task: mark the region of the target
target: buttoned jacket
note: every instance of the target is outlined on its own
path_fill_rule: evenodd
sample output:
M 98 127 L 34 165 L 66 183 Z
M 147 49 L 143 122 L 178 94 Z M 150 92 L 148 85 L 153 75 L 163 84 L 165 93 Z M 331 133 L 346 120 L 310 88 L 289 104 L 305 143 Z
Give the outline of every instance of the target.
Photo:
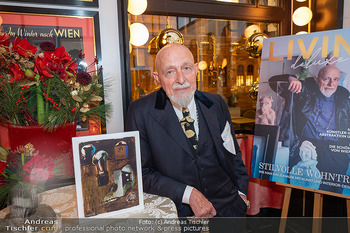
M 126 131 L 138 130 L 140 134 L 142 165 L 142 171 L 144 191 L 150 193 L 168 197 L 174 201 L 178 208 L 182 205 L 182 199 L 185 188 L 191 181 L 191 164 L 196 158 L 193 152 L 193 148 L 183 131 L 172 105 L 163 89 L 161 89 L 133 102 L 129 106 L 128 113 L 126 117 Z M 235 185 L 234 190 L 234 195 L 238 195 L 237 190 L 247 194 L 248 190 L 248 182 L 249 178 L 246 167 L 243 162 L 241 156 L 241 152 L 234 133 L 229 112 L 225 103 L 219 95 L 200 91 L 195 91 L 195 99 L 197 106 L 202 113 L 210 131 L 210 135 L 205 135 L 199 134 L 199 137 L 212 137 L 217 152 L 212 155 L 217 157 L 220 165 L 230 177 Z M 221 135 L 228 121 L 234 141 L 235 154 L 229 152 L 223 145 L 224 141 Z

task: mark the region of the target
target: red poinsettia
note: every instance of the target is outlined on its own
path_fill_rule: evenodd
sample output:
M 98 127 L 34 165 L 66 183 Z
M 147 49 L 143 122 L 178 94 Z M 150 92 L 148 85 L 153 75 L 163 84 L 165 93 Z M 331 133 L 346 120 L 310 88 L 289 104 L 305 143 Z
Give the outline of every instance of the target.
M 10 70 L 12 74 L 12 75 L 9 76 L 9 78 L 8 82 L 11 83 L 15 83 L 19 81 L 24 80 L 25 76 L 24 77 L 24 73 L 21 69 L 17 63 L 11 63 L 8 67 Z
M 75 72 L 78 68 L 78 64 L 73 61 L 72 60 L 71 56 L 67 53 L 64 47 L 63 46 L 61 47 L 57 47 L 53 53 L 53 60 L 57 63 L 59 63 L 60 62 L 62 67 L 67 71 L 73 74 L 75 74 Z
M 8 34 L 3 33 L 5 34 L 0 34 L 0 46 L 2 46 L 9 47 L 10 41 L 10 35 Z
M 34 72 L 39 73 L 42 77 L 47 78 L 52 78 L 54 73 L 54 71 L 49 68 L 52 68 L 51 61 L 46 56 L 42 58 L 38 56 L 35 59 L 35 63 Z
M 13 42 L 13 45 L 12 50 L 16 52 L 20 55 L 27 58 L 32 57 L 34 56 L 37 50 L 37 47 L 30 45 L 27 39 L 21 39 L 17 37 Z
M 73 58 L 69 55 L 64 46 L 56 48 L 54 44 L 50 42 L 41 42 L 39 52 L 35 46 L 29 44 L 27 39 L 23 39 L 15 38 L 11 45 L 9 34 L 0 34 L 0 106 L 11 106 L 11 108 L 3 108 L 0 114 L 1 121 L 11 124 L 30 125 L 46 125 L 48 130 L 53 130 L 56 126 L 72 122 L 83 117 L 105 120 L 106 113 L 111 108 L 107 105 L 98 103 L 102 100 L 103 92 L 103 87 L 99 82 L 99 72 L 94 68 L 98 61 L 97 57 L 93 63 L 85 67 L 81 64 L 80 68 Z M 78 68 L 83 69 L 83 73 L 77 75 Z
M 38 155 L 33 157 L 33 158 L 23 165 L 23 171 L 25 171 L 28 173 L 24 176 L 23 180 L 32 184 L 37 184 L 41 181 L 45 181 L 51 177 L 52 177 L 52 172 L 55 164 L 47 159 L 43 156 Z
M 69 75 L 67 72 L 70 72 L 71 74 L 75 74 L 75 70 L 79 67 L 76 63 L 72 61 L 72 59 L 67 52 L 66 53 L 64 46 L 56 48 L 53 52 L 47 51 L 43 51 L 44 55 L 43 57 L 37 56 L 35 59 L 35 67 L 34 71 L 39 73 L 42 76 L 46 78 L 50 78 L 54 76 L 55 73 L 57 75 L 64 80 L 68 80 L 67 79 Z

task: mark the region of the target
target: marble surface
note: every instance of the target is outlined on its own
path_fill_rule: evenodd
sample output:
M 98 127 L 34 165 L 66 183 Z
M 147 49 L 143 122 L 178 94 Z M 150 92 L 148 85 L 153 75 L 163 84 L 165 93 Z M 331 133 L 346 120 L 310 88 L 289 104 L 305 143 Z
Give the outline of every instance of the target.
M 62 187 L 55 189 L 50 190 L 39 194 L 39 198 L 41 199 L 40 203 L 49 205 L 55 212 L 59 213 L 62 218 L 78 218 L 76 188 L 74 184 L 69 186 Z M 177 212 L 176 207 L 173 201 L 168 198 L 150 194 L 144 192 L 143 196 L 144 200 L 144 208 L 140 210 L 136 210 L 131 212 L 120 214 L 109 216 L 115 218 L 177 218 Z M 8 213 L 8 208 L 4 208 L 0 213 L 0 218 L 4 218 Z

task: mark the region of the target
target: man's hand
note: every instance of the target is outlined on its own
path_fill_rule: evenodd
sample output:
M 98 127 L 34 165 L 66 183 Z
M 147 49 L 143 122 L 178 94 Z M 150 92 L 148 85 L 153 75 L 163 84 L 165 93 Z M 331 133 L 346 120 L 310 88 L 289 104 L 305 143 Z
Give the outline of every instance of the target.
M 300 93 L 302 88 L 302 83 L 296 78 L 292 76 L 289 76 L 289 85 L 288 90 L 293 93 Z
M 195 188 L 193 188 L 193 189 L 190 196 L 189 201 L 190 206 L 195 215 L 195 217 L 199 217 L 208 218 L 212 217 L 216 215 L 216 211 L 211 202 L 209 202 L 205 196 Z
M 246 196 L 242 194 L 239 194 L 240 196 L 246 204 L 247 205 L 247 209 L 248 211 L 250 207 L 250 203 Z

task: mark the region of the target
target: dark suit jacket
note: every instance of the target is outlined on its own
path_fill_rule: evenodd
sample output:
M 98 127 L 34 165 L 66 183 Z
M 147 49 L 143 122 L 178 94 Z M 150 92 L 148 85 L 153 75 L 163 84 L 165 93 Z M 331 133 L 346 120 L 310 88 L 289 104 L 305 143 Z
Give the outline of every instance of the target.
M 168 197 L 172 199 L 179 209 L 182 205 L 182 196 L 187 185 L 193 185 L 190 175 L 189 166 L 193 160 L 193 152 L 188 140 L 183 132 L 178 119 L 172 105 L 163 89 L 161 89 L 131 103 L 129 107 L 126 119 L 126 131 L 138 130 L 140 134 L 142 163 L 143 183 L 144 191 L 150 193 Z M 211 135 L 203 135 L 199 134 L 199 138 L 207 136 L 213 138 L 217 153 L 217 157 L 221 166 L 231 178 L 235 186 L 233 195 L 238 196 L 237 190 L 247 194 L 249 177 L 248 176 L 247 169 L 243 163 L 240 150 L 234 135 L 230 115 L 227 107 L 223 100 L 219 95 L 205 92 L 196 91 L 195 98 L 197 105 L 203 113 L 205 120 L 208 124 Z M 230 122 L 231 130 L 233 135 L 236 154 L 232 154 L 224 148 L 221 134 L 227 122 Z

